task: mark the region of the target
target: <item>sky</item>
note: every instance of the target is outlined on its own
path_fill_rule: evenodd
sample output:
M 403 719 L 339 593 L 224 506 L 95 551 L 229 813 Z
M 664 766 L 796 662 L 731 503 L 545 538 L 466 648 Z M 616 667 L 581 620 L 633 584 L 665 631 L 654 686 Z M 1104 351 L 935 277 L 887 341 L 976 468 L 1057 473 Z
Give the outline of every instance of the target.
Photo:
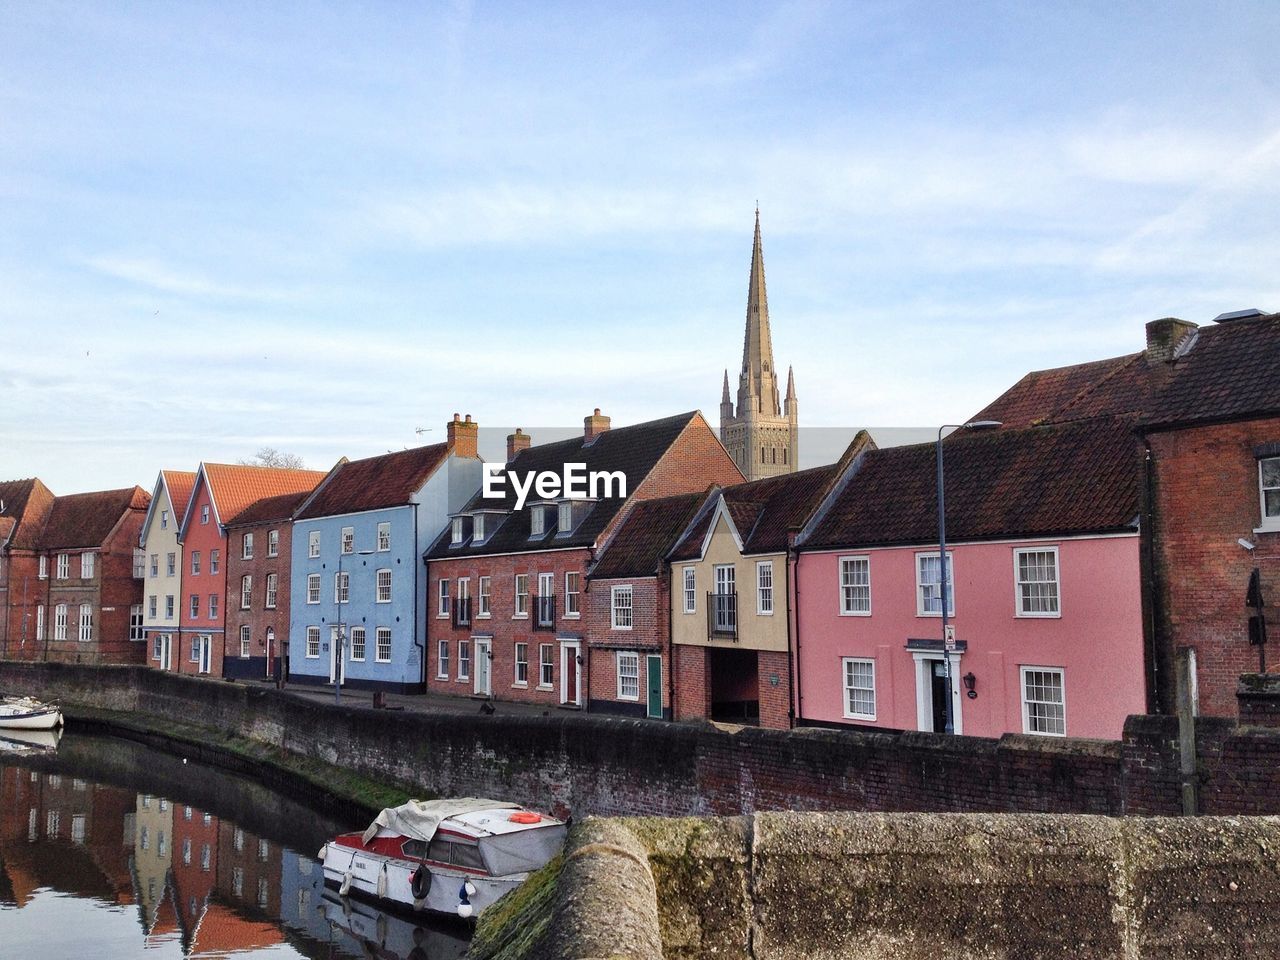
M 1280 98 L 1274 65 L 1280 3 L 772 3 L 13 3 L 0 4 L 0 479 L 39 475 L 57 494 L 154 482 L 157 470 L 248 457 L 265 444 L 302 455 L 312 468 L 441 439 L 452 412 L 469 413 L 486 428 L 574 428 L 597 406 L 618 425 L 700 408 L 716 426 L 722 374 L 740 366 L 754 210 L 760 208 L 776 364 L 793 365 L 804 427 L 926 427 L 969 417 L 1028 371 L 1139 350 L 1145 321 L 1171 315 L 1205 324 L 1224 310 L 1280 308 Z

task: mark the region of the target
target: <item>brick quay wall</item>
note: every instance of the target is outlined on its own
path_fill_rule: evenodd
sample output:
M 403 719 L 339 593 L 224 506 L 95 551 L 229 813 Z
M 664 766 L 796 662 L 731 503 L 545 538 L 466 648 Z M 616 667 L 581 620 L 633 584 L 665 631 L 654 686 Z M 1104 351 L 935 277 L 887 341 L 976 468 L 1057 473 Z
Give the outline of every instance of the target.
M 163 730 L 165 722 L 208 729 L 211 746 L 227 733 L 347 769 L 368 778 L 435 795 L 490 795 L 577 817 L 589 815 L 729 815 L 768 810 L 840 810 L 928 812 L 1025 812 L 1171 815 L 1181 811 L 1176 720 L 1163 717 L 1130 717 L 1120 743 L 1006 735 L 998 739 L 826 729 L 783 731 L 635 720 L 570 713 L 541 717 L 400 712 L 323 704 L 261 686 L 179 676 L 142 667 L 20 663 L 0 661 L 0 692 L 61 699 L 74 721 L 75 707 L 134 715 Z M 1211 814 L 1280 814 L 1280 728 L 1238 726 L 1235 721 L 1203 718 L 1197 724 L 1201 812 Z

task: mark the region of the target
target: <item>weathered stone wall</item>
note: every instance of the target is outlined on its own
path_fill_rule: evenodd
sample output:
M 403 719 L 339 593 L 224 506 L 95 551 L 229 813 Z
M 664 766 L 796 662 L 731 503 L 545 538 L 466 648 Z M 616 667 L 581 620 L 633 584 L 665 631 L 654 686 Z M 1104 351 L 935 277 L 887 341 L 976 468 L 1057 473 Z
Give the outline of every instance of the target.
M 703 724 L 672 724 L 575 714 L 543 717 L 400 713 L 318 703 L 263 687 L 185 677 L 142 668 L 0 662 L 0 692 L 24 692 L 100 709 L 144 713 L 150 717 L 232 733 L 353 770 L 364 776 L 436 794 L 491 794 L 579 817 L 591 814 L 707 815 L 772 810 L 822 810 L 1177 814 L 1180 809 L 1176 723 L 1169 718 L 1133 717 L 1120 743 L 1005 736 L 999 740 L 837 730 L 726 730 Z M 1202 811 L 1209 814 L 1280 813 L 1280 730 L 1240 727 L 1224 719 L 1202 718 L 1198 725 Z

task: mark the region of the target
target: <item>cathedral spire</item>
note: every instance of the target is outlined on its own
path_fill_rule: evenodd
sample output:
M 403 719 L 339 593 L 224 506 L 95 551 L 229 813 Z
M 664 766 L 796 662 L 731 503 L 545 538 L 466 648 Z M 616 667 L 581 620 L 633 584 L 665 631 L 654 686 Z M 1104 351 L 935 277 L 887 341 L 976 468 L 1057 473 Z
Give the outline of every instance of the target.
M 785 398 L 788 401 L 796 401 L 793 369 L 789 364 L 788 371 L 788 377 Z
M 778 415 L 780 410 L 770 331 L 765 273 L 763 259 L 759 211 L 757 206 L 756 212 L 741 375 L 738 400 L 740 417 L 748 408 L 770 415 Z
M 731 399 L 730 392 L 727 367 L 724 372 L 723 388 L 722 393 L 722 403 L 729 403 Z

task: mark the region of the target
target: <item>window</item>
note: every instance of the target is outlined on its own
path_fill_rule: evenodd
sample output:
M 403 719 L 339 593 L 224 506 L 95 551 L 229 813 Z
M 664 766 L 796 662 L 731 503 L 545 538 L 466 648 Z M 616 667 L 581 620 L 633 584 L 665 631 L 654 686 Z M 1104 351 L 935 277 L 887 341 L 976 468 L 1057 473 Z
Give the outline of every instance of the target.
M 81 642 L 88 642 L 92 640 L 92 627 L 93 623 L 92 614 L 92 608 L 90 604 L 82 603 L 79 607 L 78 640 Z
M 550 573 L 539 573 L 538 578 L 538 591 L 536 602 L 537 623 L 542 626 L 553 626 L 555 619 L 554 584 L 554 575 Z
M 172 595 L 166 595 L 165 602 L 165 618 L 169 620 L 173 620 L 175 613 L 175 597 Z
M 683 572 L 683 609 L 686 614 L 696 613 L 696 567 L 684 567 Z
M 542 536 L 545 531 L 545 512 L 543 507 L 536 506 L 531 509 L 530 516 L 530 533 L 531 537 Z
M 616 656 L 617 660 L 617 699 L 635 701 L 639 699 L 639 655 L 635 652 L 618 652 Z
M 558 532 L 563 533 L 569 532 L 572 527 L 572 510 L 573 506 L 572 502 L 566 501 L 558 504 Z
M 36 610 L 35 640 L 39 641 L 44 639 L 45 629 L 45 604 L 38 604 Z
M 550 644 L 541 644 L 540 649 L 540 666 L 539 689 L 551 689 L 554 681 L 554 646 Z
M 199 551 L 192 551 L 190 558 L 190 571 L 192 575 L 199 575 L 201 570 L 201 555 Z
M 392 571 L 389 569 L 381 569 L 376 572 L 376 602 L 381 603 L 389 603 L 392 599 Z
M 244 659 L 248 659 L 250 655 L 251 637 L 251 629 L 249 625 L 241 625 L 239 634 L 240 648 L 240 658 Z
M 200 604 L 199 603 L 199 596 L 195 594 L 191 594 L 189 598 L 189 616 L 194 619 L 199 617 Z
M 279 552 L 279 530 L 273 529 L 268 532 L 268 540 L 267 557 L 277 557 Z
M 38 579 L 47 579 L 48 575 L 48 559 L 47 555 L 40 555 L 38 562 Z
M 391 522 L 379 522 L 377 525 L 377 542 L 376 549 L 380 552 L 385 552 L 391 549 Z
M 217 574 L 219 571 L 220 550 L 216 549 L 210 550 L 210 556 L 209 569 L 211 574 Z
M 449 668 L 450 652 L 449 641 L 445 640 L 438 641 L 437 670 L 437 679 L 446 680 L 449 678 Z
M 580 573 L 575 571 L 565 573 L 565 605 L 564 616 L 571 618 L 580 617 Z
M 869 557 L 842 557 L 840 561 L 841 615 L 858 616 L 866 616 L 871 614 L 870 567 Z
M 458 643 L 458 660 L 457 681 L 468 681 L 470 677 L 471 656 L 470 655 L 470 641 L 461 639 Z
M 844 718 L 874 721 L 876 717 L 875 674 L 875 661 L 870 659 L 846 658 L 842 660 L 844 675 Z
M 169 517 L 169 510 L 161 510 L 161 529 L 167 529 L 168 525 Z
M 319 530 L 310 530 L 308 536 L 308 556 L 311 558 L 318 558 L 320 554 L 321 534 Z
M 176 571 L 176 553 L 168 553 L 166 560 L 166 576 L 171 577 L 175 575 Z
M 309 574 L 307 580 L 307 597 L 306 602 L 309 604 L 317 604 L 321 602 L 321 574 Z
M 305 656 L 308 658 L 318 658 L 320 653 L 320 628 L 317 626 L 309 626 L 306 630 L 306 647 Z
M 200 523 L 203 525 L 207 525 L 209 521 L 210 512 L 208 503 L 201 506 L 200 517 Z
M 144 639 L 143 628 L 142 604 L 133 604 L 130 609 L 129 641 L 140 641 Z
M 491 576 L 480 576 L 478 583 L 478 617 L 487 618 L 490 616 L 491 585 Z
M 772 561 L 760 561 L 756 563 L 757 577 L 757 613 L 761 615 L 772 615 L 774 610 L 773 599 L 773 572 Z
M 391 629 L 388 627 L 377 627 L 375 632 L 376 646 L 376 658 L 377 662 L 390 662 L 392 654 L 392 646 Z
M 528 617 L 528 601 L 529 597 L 528 574 L 516 574 L 515 579 L 514 617 Z
M 252 579 L 251 575 L 246 575 L 241 578 L 240 601 L 240 606 L 242 610 L 250 609 L 252 598 Z
M 354 553 L 354 528 L 349 526 L 341 528 L 341 553 L 345 555 Z
M 93 579 L 95 570 L 95 554 L 91 552 L 85 552 L 80 554 L 80 563 L 81 571 L 80 575 L 82 579 Z
M 213 620 L 217 619 L 218 613 L 218 594 L 210 594 L 208 607 L 209 613 L 209 619 Z
M 528 687 L 528 643 L 519 642 L 515 644 L 514 679 L 514 686 L 521 687 Z
M 158 554 L 152 554 L 150 557 L 150 565 L 149 563 L 150 576 L 154 577 L 158 577 L 158 571 L 159 567 L 158 562 Z
M 69 554 L 63 553 L 57 554 L 57 574 L 56 578 L 59 580 L 64 580 L 69 578 Z
M 1259 460 L 1259 475 L 1262 522 L 1261 526 L 1265 529 L 1273 529 L 1280 528 L 1280 457 L 1268 457 Z
M 1043 549 L 1018 549 L 1014 551 L 1015 573 L 1017 589 L 1017 615 L 1023 617 L 1060 617 L 1058 573 L 1058 551 L 1056 547 Z
M 448 618 L 450 609 L 449 580 L 445 578 L 441 578 L 438 582 L 438 595 L 437 616 L 441 618 Z
M 933 554 L 917 554 L 917 615 L 922 616 L 941 615 L 941 602 L 939 580 L 939 554 Z M 948 551 L 946 564 L 947 572 L 948 616 L 954 616 L 955 610 L 953 555 Z
M 353 626 L 350 631 L 351 649 L 351 660 L 364 662 L 366 654 L 366 628 L 362 626 Z
M 344 571 L 339 573 L 335 573 L 335 602 L 341 604 L 349 602 L 349 580 L 350 576 L 349 572 Z
M 139 548 L 135 548 L 134 552 L 133 575 L 135 579 L 141 579 L 145 577 L 147 560 L 145 552 Z M 155 569 L 152 569 L 152 575 L 155 575 Z
M 479 514 L 473 518 L 473 538 L 476 543 L 482 542 L 485 537 L 485 515 Z
M 278 592 L 278 575 L 274 572 L 268 574 L 266 578 L 265 593 L 265 607 L 268 609 L 273 609 L 277 606 Z
M 614 630 L 631 630 L 633 625 L 633 590 L 631 584 L 611 587 L 611 625 Z
M 457 586 L 456 615 L 457 613 L 456 625 L 470 624 L 471 616 L 470 593 L 470 577 L 458 578 Z
M 154 594 L 148 597 L 148 615 L 150 619 L 156 619 L 158 615 L 158 598 Z
M 245 532 L 242 536 L 242 559 L 252 559 L 254 554 L 253 532 Z
M 152 647 L 152 651 L 151 655 L 153 659 L 158 661 L 162 658 L 163 646 L 163 640 L 162 635 L 158 634 L 153 636 Z
M 1024 733 L 1053 736 L 1065 736 L 1064 670 L 1057 668 L 1030 667 L 1021 666 L 1023 719 Z

